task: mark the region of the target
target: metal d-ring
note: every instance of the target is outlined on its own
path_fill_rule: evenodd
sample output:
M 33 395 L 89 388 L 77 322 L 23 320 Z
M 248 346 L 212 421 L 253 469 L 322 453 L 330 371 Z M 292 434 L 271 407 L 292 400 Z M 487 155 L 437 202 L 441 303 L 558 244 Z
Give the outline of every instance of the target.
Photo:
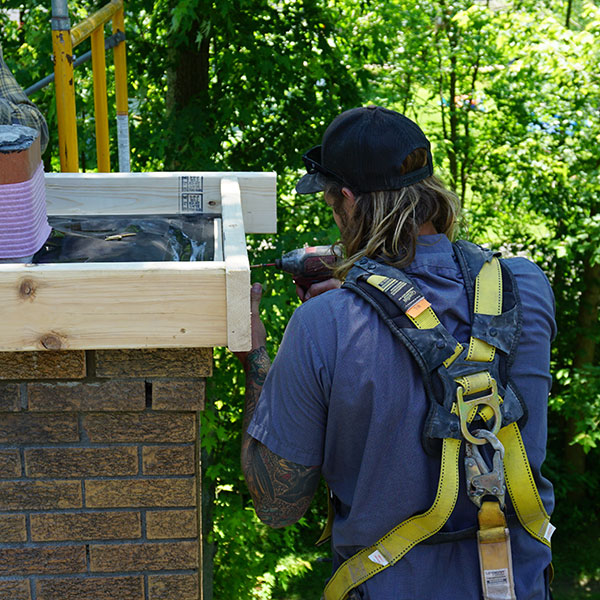
M 462 386 L 458 384 L 457 391 L 457 408 L 460 421 L 461 431 L 465 440 L 476 445 L 482 445 L 488 442 L 486 439 L 477 438 L 469 432 L 468 427 L 469 414 L 473 409 L 477 410 L 480 405 L 489 406 L 493 412 L 494 418 L 494 424 L 491 433 L 495 436 L 501 428 L 502 420 L 497 387 L 497 383 L 494 379 L 490 379 L 490 384 L 491 394 L 471 400 L 464 400 L 464 390 Z

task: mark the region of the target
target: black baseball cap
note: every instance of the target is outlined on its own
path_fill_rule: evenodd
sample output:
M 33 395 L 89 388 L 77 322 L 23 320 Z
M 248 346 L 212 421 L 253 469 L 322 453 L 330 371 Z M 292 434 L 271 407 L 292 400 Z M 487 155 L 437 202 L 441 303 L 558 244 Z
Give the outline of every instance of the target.
M 297 194 L 305 194 L 323 191 L 326 181 L 333 179 L 357 193 L 399 189 L 416 183 L 432 175 L 433 169 L 429 141 L 416 123 L 398 112 L 377 106 L 366 106 L 352 109 L 344 112 L 335 118 L 324 133 L 321 144 L 306 152 L 303 157 L 307 172 L 296 185 Z M 427 165 L 409 173 L 401 174 L 400 169 L 407 156 L 419 148 L 427 150 Z

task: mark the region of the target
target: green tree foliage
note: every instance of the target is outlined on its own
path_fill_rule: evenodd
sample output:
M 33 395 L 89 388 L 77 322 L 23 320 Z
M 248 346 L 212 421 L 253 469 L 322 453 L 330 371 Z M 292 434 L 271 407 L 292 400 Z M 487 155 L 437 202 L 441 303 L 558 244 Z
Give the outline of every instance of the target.
M 276 170 L 278 174 L 279 234 L 248 239 L 251 263 L 270 262 L 284 251 L 306 244 L 333 242 L 338 236 L 327 207 L 317 199 L 296 198 L 292 192 L 303 151 L 318 142 L 326 124 L 343 109 L 360 104 L 377 103 L 393 107 L 416 119 L 432 138 L 436 168 L 463 199 L 466 218 L 463 234 L 478 242 L 532 258 L 547 272 L 555 293 L 559 330 L 551 358 L 555 377 L 549 411 L 550 435 L 547 471 L 554 482 L 558 500 L 554 546 L 557 571 L 575 590 L 558 598 L 591 597 L 575 584 L 600 580 L 598 501 L 599 484 L 600 386 L 598 306 L 600 299 L 599 149 L 600 129 L 600 13 L 597 2 L 586 0 L 433 1 L 399 0 L 129 0 L 126 4 L 133 169 L 137 170 L 178 169 Z M 328 569 L 312 545 L 324 518 L 324 494 L 320 494 L 300 525 L 272 532 L 257 522 L 238 467 L 244 377 L 235 359 L 223 349 L 215 350 L 215 374 L 208 386 L 209 405 L 203 416 L 202 436 L 205 462 L 206 564 L 214 557 L 214 596 L 218 598 L 317 598 Z M 52 71 L 48 2 L 6 0 L 7 7 L 20 10 L 21 26 L 0 15 L 5 58 L 25 87 Z M 291 280 L 280 274 L 266 270 L 253 275 L 265 284 L 263 309 L 272 356 L 297 302 Z M 77 73 L 80 154 L 87 169 L 95 166 L 91 75 L 88 65 Z M 46 110 L 52 136 L 46 169 L 58 170 L 55 112 L 51 87 L 32 98 Z M 74 23 L 104 3 L 69 2 Z
M 149 39 L 146 56 L 151 54 L 167 77 L 162 80 L 171 85 L 163 89 L 164 115 L 162 121 L 169 125 L 164 130 L 167 161 L 178 168 L 214 168 L 217 164 L 232 169 L 274 169 L 281 173 L 297 159 L 298 154 L 313 138 L 313 131 L 317 130 L 341 108 L 359 102 L 355 83 L 340 57 L 336 42 L 335 11 L 319 0 L 296 2 L 241 0 L 212 2 L 189 0 L 184 2 L 156 2 L 151 14 L 150 27 L 139 33 Z M 147 1 L 133 0 L 127 5 L 133 9 L 147 7 Z M 165 32 L 162 47 L 157 47 L 155 33 L 157 29 Z

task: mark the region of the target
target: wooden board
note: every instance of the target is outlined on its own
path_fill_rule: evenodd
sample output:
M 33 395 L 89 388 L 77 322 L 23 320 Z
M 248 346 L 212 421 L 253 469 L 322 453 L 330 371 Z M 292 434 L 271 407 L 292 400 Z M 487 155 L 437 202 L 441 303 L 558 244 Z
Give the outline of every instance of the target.
M 74 173 L 46 174 L 46 196 L 49 215 L 148 214 L 172 214 L 202 212 L 209 214 L 221 214 L 220 180 L 224 177 L 235 177 L 239 182 L 245 233 L 276 233 L 276 173 L 230 172 L 168 172 L 161 173 Z
M 223 227 L 223 244 L 226 268 L 227 323 L 228 333 L 228 347 L 233 351 L 240 351 L 249 350 L 251 346 L 250 311 L 250 269 L 247 255 L 245 235 L 242 219 L 241 192 L 238 179 L 234 177 L 224 177 L 221 181 L 221 196 Z
M 0 299 L 3 309 L 3 317 L 0 326 L 0 351 L 169 347 L 199 347 L 224 346 L 228 343 L 225 262 L 205 263 L 153 263 L 22 265 L 10 264 L 0 265 Z

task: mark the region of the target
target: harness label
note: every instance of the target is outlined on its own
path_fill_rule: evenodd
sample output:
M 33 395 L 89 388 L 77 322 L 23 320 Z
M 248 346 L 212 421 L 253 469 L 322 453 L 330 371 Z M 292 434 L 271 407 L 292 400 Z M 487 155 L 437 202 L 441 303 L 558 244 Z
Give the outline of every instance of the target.
M 550 541 L 553 534 L 556 529 L 549 521 L 545 533 L 543 537 L 548 541 Z
M 415 303 L 410 308 L 406 310 L 406 314 L 411 317 L 416 318 L 425 310 L 431 305 L 423 296 L 422 299 Z
M 377 275 L 370 275 L 367 279 L 368 283 L 382 291 L 393 299 L 400 307 L 404 313 L 413 318 L 415 318 L 431 305 L 420 292 L 413 286 L 410 283 L 389 277 Z
M 383 556 L 379 550 L 375 550 L 375 551 L 367 557 L 373 562 L 380 565 L 385 566 L 387 565 L 389 561 Z
M 496 599 L 510 599 L 509 571 L 506 567 L 502 569 L 495 569 L 485 570 L 484 573 L 485 583 L 488 597 Z

